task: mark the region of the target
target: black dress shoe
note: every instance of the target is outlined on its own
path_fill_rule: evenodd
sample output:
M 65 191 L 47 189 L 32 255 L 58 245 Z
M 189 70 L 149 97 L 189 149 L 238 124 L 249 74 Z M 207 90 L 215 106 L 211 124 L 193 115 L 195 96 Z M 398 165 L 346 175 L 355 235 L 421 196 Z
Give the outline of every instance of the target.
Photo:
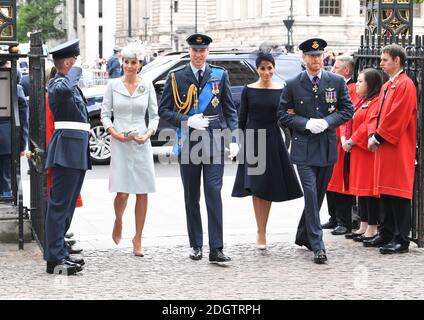
M 212 263 L 226 263 L 231 261 L 231 258 L 227 256 L 223 253 L 222 249 L 214 249 L 210 251 L 209 256 L 209 261 Z
M 71 239 L 69 240 L 65 238 L 65 242 L 67 246 L 72 246 L 76 244 L 76 240 Z
M 380 253 L 383 254 L 394 254 L 407 253 L 409 250 L 409 245 L 402 244 L 393 242 L 390 242 L 390 243 L 384 246 L 379 248 Z
M 74 235 L 74 233 L 70 232 L 65 234 L 65 238 L 69 239 L 73 237 Z
M 325 250 L 320 249 L 320 250 L 315 251 L 314 256 L 314 263 L 319 264 L 323 264 L 327 261 L 327 257 L 325 253 Z
M 344 235 L 350 233 L 351 233 L 351 229 L 343 226 L 338 226 L 333 230 L 332 229 L 331 234 L 336 235 Z
M 353 232 L 351 233 L 345 234 L 345 238 L 348 239 L 354 239 L 354 238 L 362 235 L 365 233 L 357 233 Z
M 83 250 L 84 249 L 73 246 L 66 246 L 67 249 L 69 254 L 78 254 L 82 253 Z
M 46 272 L 50 274 L 67 275 L 72 275 L 83 270 L 82 266 L 81 265 L 70 262 L 64 259 L 58 262 L 47 262 Z
M 310 244 L 308 242 L 296 239 L 295 242 L 295 244 L 300 246 L 304 246 L 311 251 L 313 251 Z
M 333 229 L 337 227 L 337 223 L 334 223 L 330 221 L 327 222 L 322 225 L 322 229 Z
M 354 238 L 353 237 L 353 241 L 358 242 L 368 241 L 373 239 L 378 235 L 376 235 L 369 237 L 364 236 L 364 234 L 358 236 Z
M 69 256 L 64 259 L 67 261 L 73 263 L 78 264 L 82 266 L 85 265 L 85 262 L 83 258 L 77 258 Z
M 201 260 L 203 256 L 202 253 L 202 247 L 193 247 L 191 253 L 190 251 L 189 257 L 193 260 Z
M 366 247 L 378 247 L 383 246 L 389 243 L 390 241 L 383 239 L 379 234 L 372 239 L 368 240 L 363 240 L 363 246 Z

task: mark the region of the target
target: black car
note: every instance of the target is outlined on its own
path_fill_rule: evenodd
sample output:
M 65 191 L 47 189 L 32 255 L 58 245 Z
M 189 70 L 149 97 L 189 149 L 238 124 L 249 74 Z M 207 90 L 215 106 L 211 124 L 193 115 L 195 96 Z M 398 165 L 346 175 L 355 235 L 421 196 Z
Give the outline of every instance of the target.
M 228 71 L 232 94 L 236 107 L 239 109 L 241 93 L 244 86 L 250 83 L 257 81 L 258 77 L 255 64 L 256 57 L 256 53 L 244 53 L 235 51 L 233 52 L 211 52 L 208 57 L 208 63 L 223 67 Z M 90 146 L 91 158 L 94 164 L 107 164 L 110 160 L 110 147 L 111 137 L 104 129 L 100 120 L 100 112 L 105 86 L 83 89 L 88 101 L 88 108 L 91 126 Z M 173 53 L 157 58 L 143 68 L 140 75 L 144 78 L 153 82 L 156 91 L 158 102 L 160 101 L 167 75 L 172 70 L 182 65 L 189 63 L 189 55 L 186 53 Z M 276 65 L 276 70 L 273 80 L 279 83 L 285 83 L 285 80 L 298 74 L 302 69 L 302 61 L 298 55 L 274 54 Z M 152 146 L 161 146 L 168 142 L 170 139 L 159 139 L 159 132 L 164 129 L 176 129 L 168 123 L 161 119 L 156 133 L 151 139 Z M 286 144 L 290 143 L 290 132 L 287 128 L 283 128 L 282 131 Z M 146 113 L 146 121 L 148 121 L 148 116 Z

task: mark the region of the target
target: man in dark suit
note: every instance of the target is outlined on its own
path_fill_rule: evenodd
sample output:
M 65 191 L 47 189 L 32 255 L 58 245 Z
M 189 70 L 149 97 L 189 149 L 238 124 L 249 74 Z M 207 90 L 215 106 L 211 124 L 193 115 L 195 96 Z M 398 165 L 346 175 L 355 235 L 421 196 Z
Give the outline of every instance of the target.
M 281 124 L 293 129 L 291 152 L 291 161 L 296 164 L 303 188 L 305 200 L 305 207 L 298 227 L 295 244 L 305 246 L 314 253 L 314 262 L 320 264 L 325 263 L 327 259 L 320 221 L 319 213 L 328 183 L 332 174 L 333 166 L 337 159 L 337 146 L 336 127 L 350 119 L 353 114 L 353 108 L 345 81 L 341 76 L 323 70 L 323 51 L 327 44 L 323 39 L 316 38 L 307 40 L 300 44 L 299 49 L 303 51 L 303 58 L 307 69 L 288 82 L 282 93 L 278 114 Z
M 212 40 L 209 36 L 200 34 L 193 34 L 186 39 L 189 46 L 190 63 L 170 72 L 164 90 L 160 104 L 159 113 L 161 117 L 173 125 L 179 128 L 174 151 L 179 157 L 181 178 L 183 183 L 189 240 L 192 248 L 190 258 L 194 260 L 202 259 L 203 234 L 199 204 L 200 194 L 201 174 L 203 169 L 203 181 L 208 215 L 209 255 L 209 261 L 213 263 L 228 263 L 231 259 L 223 253 L 223 236 L 221 191 L 224 166 L 224 153 L 223 142 L 221 138 L 222 130 L 229 128 L 234 135 L 238 124 L 237 110 L 232 99 L 227 72 L 222 68 L 207 64 L 208 48 Z M 233 136 L 229 145 L 230 151 L 230 157 L 235 157 L 240 149 Z M 194 152 L 200 147 L 200 153 Z
M 46 168 L 52 168 L 52 182 L 46 217 L 44 258 L 47 262 L 47 273 L 57 273 L 68 275 L 81 271 L 84 260 L 80 258 L 74 258 L 70 256 L 65 244 L 64 238 L 72 220 L 78 195 L 81 189 L 86 170 L 91 168 L 88 143 L 90 127 L 86 105 L 86 101 L 78 85 L 83 69 L 74 66 L 79 54 L 79 40 L 73 40 L 59 46 L 50 51 L 53 57 L 54 64 L 57 70 L 56 76 L 48 82 L 48 100 L 54 119 L 55 128 L 48 149 L 46 161 Z
M 0 119 L 0 196 L 11 197 L 12 195 L 11 185 L 12 145 L 12 118 L 5 119 Z M 20 148 L 21 154 L 25 151 L 28 141 L 29 121 L 28 117 L 29 113 L 28 105 L 25 98 L 22 87 L 18 84 L 17 89 L 20 127 Z M 0 67 L 4 67 L 8 61 L 0 60 Z

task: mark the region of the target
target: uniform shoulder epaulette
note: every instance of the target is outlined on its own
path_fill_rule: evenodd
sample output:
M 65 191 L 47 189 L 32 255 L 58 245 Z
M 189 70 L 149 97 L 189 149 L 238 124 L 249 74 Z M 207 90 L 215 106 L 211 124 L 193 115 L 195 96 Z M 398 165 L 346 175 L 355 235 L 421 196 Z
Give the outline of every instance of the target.
M 56 83 L 63 80 L 65 78 L 63 77 L 59 77 L 55 79 L 54 78 L 54 83 Z
M 225 70 L 223 67 L 211 64 L 209 64 L 211 68 L 218 68 L 224 70 Z

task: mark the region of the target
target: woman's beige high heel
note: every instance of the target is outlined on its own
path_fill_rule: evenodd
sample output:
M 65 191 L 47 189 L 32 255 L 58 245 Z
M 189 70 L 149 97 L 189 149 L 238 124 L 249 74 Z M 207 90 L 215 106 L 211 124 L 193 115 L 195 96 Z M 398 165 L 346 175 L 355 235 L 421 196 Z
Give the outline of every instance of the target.
M 133 254 L 136 256 L 140 257 L 144 257 L 144 250 L 141 245 L 141 240 L 140 243 L 137 243 L 133 237 L 132 241 L 133 245 Z

